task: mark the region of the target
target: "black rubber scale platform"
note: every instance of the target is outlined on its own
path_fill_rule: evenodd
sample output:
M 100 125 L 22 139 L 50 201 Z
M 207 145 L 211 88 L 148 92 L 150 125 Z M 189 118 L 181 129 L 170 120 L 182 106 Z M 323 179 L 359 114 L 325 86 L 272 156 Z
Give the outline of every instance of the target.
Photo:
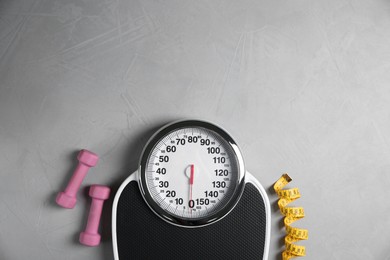
M 118 254 L 120 260 L 145 259 L 194 259 L 198 260 L 205 259 L 209 260 L 216 259 L 263 259 L 266 231 L 266 218 L 265 205 L 261 195 L 254 185 L 247 183 L 243 194 L 233 211 L 220 221 L 210 225 L 198 228 L 189 228 L 177 227 L 162 220 L 152 212 L 143 199 L 139 190 L 137 182 L 131 181 L 124 189 L 119 199 L 117 209 L 117 236 Z

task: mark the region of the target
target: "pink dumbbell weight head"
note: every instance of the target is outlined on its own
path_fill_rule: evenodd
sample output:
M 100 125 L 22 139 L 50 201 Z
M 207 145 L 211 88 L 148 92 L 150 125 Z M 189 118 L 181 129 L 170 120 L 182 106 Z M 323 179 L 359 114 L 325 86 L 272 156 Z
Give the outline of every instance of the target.
M 97 164 L 98 160 L 98 155 L 87 150 L 81 150 L 77 157 L 79 161 L 78 165 L 73 174 L 64 192 L 61 192 L 57 195 L 56 200 L 57 204 L 65 208 L 74 208 L 77 200 L 76 196 L 81 184 L 83 180 L 87 174 L 89 168 L 93 167 Z
M 90 187 L 89 194 L 92 198 L 92 202 L 85 231 L 80 233 L 79 241 L 83 244 L 89 246 L 95 246 L 99 245 L 101 237 L 98 231 L 100 219 L 101 217 L 104 200 L 108 199 L 110 192 L 110 188 L 106 186 L 97 185 L 93 185 Z

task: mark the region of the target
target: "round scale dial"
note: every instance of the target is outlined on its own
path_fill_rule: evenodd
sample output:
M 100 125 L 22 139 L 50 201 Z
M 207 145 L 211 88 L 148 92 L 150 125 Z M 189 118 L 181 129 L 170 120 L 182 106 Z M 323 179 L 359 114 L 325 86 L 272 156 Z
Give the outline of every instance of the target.
M 153 211 L 161 217 L 168 221 L 178 225 L 189 226 L 196 226 L 208 224 L 219 219 L 228 213 L 233 208 L 242 192 L 244 172 L 242 156 L 237 146 L 227 133 L 214 125 L 201 121 L 181 121 L 168 126 L 159 131 L 148 143 L 141 160 L 141 173 L 140 184 L 144 198 Z

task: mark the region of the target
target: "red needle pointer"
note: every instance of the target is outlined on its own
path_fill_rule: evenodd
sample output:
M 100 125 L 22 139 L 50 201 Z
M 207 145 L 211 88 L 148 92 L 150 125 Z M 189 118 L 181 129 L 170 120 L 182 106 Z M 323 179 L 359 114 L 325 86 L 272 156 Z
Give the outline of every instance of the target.
M 190 171 L 190 177 L 189 181 L 190 189 L 190 197 L 189 199 L 191 202 L 192 198 L 192 190 L 194 179 L 194 166 L 193 164 L 189 165 L 191 166 Z M 190 208 L 191 214 L 192 212 Z
M 192 163 L 191 167 L 190 176 L 190 185 L 193 185 L 194 179 L 194 166 Z

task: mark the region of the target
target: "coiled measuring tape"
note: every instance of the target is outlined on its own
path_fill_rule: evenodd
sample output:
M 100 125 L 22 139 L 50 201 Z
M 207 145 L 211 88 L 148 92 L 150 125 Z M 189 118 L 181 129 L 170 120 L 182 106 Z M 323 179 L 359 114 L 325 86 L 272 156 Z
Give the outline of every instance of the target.
M 298 188 L 287 189 L 283 190 L 284 187 L 292 180 L 288 174 L 283 174 L 276 182 L 274 185 L 274 189 L 278 196 L 279 197 L 278 204 L 281 214 L 285 216 L 284 223 L 286 231 L 285 242 L 285 249 L 282 255 L 283 260 L 287 260 L 293 258 L 293 257 L 304 256 L 306 255 L 306 251 L 305 246 L 293 244 L 300 240 L 308 240 L 308 230 L 299 228 L 292 227 L 291 224 L 305 216 L 303 207 L 287 207 L 287 205 L 297 199 L 301 196 Z

